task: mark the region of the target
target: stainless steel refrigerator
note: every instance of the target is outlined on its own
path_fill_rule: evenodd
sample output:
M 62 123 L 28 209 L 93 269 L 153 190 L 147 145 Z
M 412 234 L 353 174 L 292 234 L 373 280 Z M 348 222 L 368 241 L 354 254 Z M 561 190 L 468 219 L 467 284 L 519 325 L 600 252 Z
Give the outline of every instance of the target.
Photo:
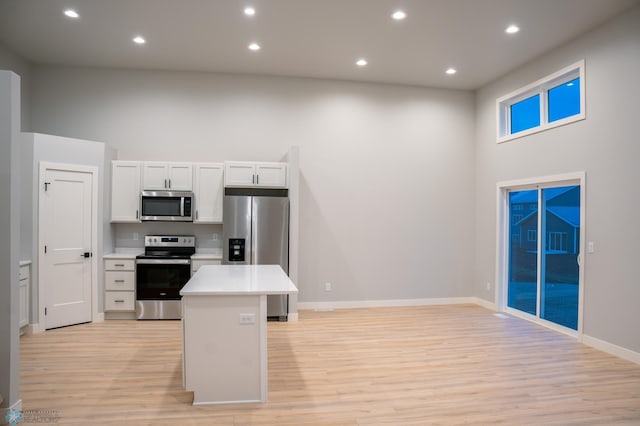
M 280 189 L 264 189 L 226 188 L 223 204 L 223 264 L 273 264 L 280 265 L 287 274 L 289 269 L 289 206 L 288 191 Z M 272 295 L 267 297 L 267 319 L 272 320 L 286 321 L 288 310 L 288 295 Z

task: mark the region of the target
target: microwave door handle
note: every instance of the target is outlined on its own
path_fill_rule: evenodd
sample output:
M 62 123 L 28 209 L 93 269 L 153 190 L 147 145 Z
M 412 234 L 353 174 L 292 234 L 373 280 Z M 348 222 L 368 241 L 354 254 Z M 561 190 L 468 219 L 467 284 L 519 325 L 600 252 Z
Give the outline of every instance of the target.
M 184 217 L 184 209 L 185 197 L 181 197 L 180 200 L 180 216 L 183 217 Z

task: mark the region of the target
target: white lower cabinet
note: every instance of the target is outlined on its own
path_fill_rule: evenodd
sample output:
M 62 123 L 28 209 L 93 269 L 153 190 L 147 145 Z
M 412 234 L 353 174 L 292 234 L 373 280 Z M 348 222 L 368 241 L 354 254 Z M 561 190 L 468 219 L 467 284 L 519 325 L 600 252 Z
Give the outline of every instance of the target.
M 114 311 L 133 311 L 135 299 L 134 298 L 135 293 L 131 291 L 107 291 L 105 294 L 105 312 Z
M 111 257 L 104 260 L 105 279 L 105 312 L 135 312 L 135 260 L 128 258 L 115 258 Z
M 19 298 L 20 302 L 19 319 L 19 327 L 21 328 L 27 326 L 29 323 L 29 298 L 30 290 L 29 292 L 30 284 L 30 265 L 21 265 L 19 269 Z

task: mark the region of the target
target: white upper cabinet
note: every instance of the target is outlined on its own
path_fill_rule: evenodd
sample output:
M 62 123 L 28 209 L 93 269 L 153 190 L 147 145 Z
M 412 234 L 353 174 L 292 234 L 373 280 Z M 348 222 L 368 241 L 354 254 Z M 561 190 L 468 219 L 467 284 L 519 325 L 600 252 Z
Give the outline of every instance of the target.
M 112 185 L 111 222 L 139 222 L 140 185 L 141 177 L 141 171 L 140 162 L 128 161 L 112 161 Z
M 193 168 L 191 163 L 175 163 L 153 162 L 143 162 L 142 183 L 144 190 L 162 190 L 185 191 L 193 191 Z
M 285 188 L 288 186 L 287 177 L 287 167 L 286 163 L 254 162 L 225 162 L 225 187 L 254 187 L 277 188 Z
M 224 165 L 219 163 L 196 163 L 194 166 L 194 192 L 195 204 L 194 223 L 221 223 L 222 219 L 224 188 L 223 182 L 224 170 Z

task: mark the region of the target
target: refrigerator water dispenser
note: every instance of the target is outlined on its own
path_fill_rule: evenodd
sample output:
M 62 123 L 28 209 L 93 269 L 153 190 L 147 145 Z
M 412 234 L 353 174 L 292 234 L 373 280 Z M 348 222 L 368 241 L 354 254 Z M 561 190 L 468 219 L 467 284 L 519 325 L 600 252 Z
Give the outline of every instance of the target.
M 245 262 L 245 239 L 235 238 L 229 238 L 229 251 L 228 249 L 229 256 L 229 261 L 234 262 Z

